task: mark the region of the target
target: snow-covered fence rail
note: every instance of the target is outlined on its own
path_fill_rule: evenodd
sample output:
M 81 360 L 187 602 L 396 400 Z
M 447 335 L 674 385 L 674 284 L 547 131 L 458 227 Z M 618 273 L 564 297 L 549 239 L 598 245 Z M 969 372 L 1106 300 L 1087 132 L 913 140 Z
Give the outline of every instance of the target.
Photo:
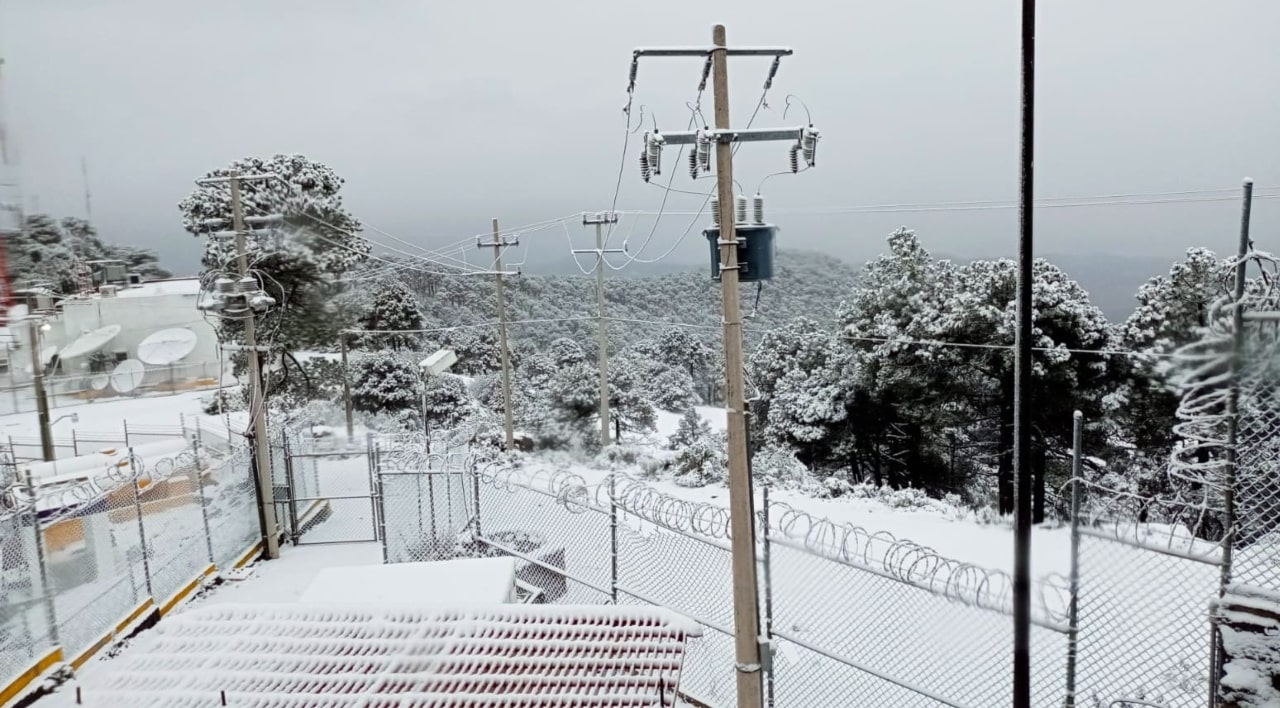
M 10 459 L 0 466 L 0 555 L 3 559 L 3 597 L 0 609 L 0 704 L 33 689 L 43 675 L 56 670 L 76 670 L 113 642 L 166 612 L 191 595 L 218 568 L 229 569 L 255 556 L 261 536 L 248 450 L 243 444 L 222 450 L 201 445 L 201 432 L 197 426 L 190 437 L 141 444 L 56 463 L 16 464 Z

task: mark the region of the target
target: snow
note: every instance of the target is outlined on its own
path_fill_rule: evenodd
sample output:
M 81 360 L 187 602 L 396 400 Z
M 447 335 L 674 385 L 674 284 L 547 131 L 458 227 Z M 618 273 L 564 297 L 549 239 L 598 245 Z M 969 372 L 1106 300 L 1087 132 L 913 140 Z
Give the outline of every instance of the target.
M 179 295 L 196 296 L 201 292 L 200 280 L 196 278 L 181 278 L 177 279 L 151 281 L 119 290 L 115 297 L 122 298 L 154 297 L 169 295 Z
M 393 564 L 375 567 L 357 566 L 327 568 L 320 572 L 300 598 L 300 602 L 312 604 L 353 604 L 430 606 L 503 604 L 512 601 L 515 579 L 515 559 L 510 557 Z
M 232 604 L 199 608 L 168 618 L 136 640 L 109 670 L 82 675 L 78 687 L 90 706 L 139 708 L 178 706 L 279 706 L 283 697 L 298 699 L 285 705 L 367 706 L 371 696 L 394 693 L 397 705 L 446 705 L 464 701 L 468 705 L 501 708 L 540 704 L 564 706 L 673 706 L 687 636 L 697 636 L 698 628 L 679 616 L 653 607 L 511 605 L 444 609 L 355 605 L 310 605 Z M 67 686 L 58 696 L 67 699 L 76 691 Z

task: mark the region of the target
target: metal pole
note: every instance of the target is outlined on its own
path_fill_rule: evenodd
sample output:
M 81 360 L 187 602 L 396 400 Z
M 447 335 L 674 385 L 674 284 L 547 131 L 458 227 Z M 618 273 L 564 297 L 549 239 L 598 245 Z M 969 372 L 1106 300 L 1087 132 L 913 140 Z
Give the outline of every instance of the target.
M 1238 470 L 1239 377 L 1244 349 L 1244 322 L 1243 301 L 1247 277 L 1247 257 L 1252 245 L 1249 238 L 1253 184 L 1251 179 L 1245 177 L 1242 187 L 1242 207 L 1239 239 L 1234 278 L 1232 320 L 1232 353 L 1229 363 L 1229 380 L 1226 405 L 1227 430 L 1225 453 L 1225 482 L 1222 495 L 1224 510 L 1224 533 L 1219 595 L 1223 596 L 1232 580 L 1234 545 L 1237 535 L 1237 524 L 1235 502 L 1235 487 Z M 1221 647 L 1221 635 L 1214 623 L 1215 641 L 1214 663 L 1211 675 L 1211 700 L 1217 702 L 1225 655 Z
M 1013 459 L 1016 483 L 1013 590 L 1014 646 L 1012 707 L 1031 708 L 1031 537 L 1032 515 L 1031 405 L 1033 252 L 1034 146 L 1034 108 L 1035 0 L 1022 0 L 1021 37 L 1021 118 L 1018 289 L 1014 373 L 1014 442 Z
M 721 216 L 720 246 L 724 348 L 725 352 L 728 449 L 728 478 L 730 495 L 737 692 L 738 708 L 762 708 L 763 698 L 760 653 L 759 615 L 751 483 L 746 441 L 742 330 L 734 208 L 732 165 L 732 146 L 728 141 L 716 144 L 717 189 Z M 717 24 L 713 30 L 712 62 L 715 128 L 728 130 L 730 122 L 725 26 Z
M 618 528 L 618 505 L 616 501 L 616 474 L 610 473 L 608 480 L 610 504 L 610 546 L 611 568 L 611 600 L 616 606 L 618 598 L 619 561 L 618 552 L 619 541 Z
M 348 442 L 353 438 L 353 407 L 351 395 L 350 380 L 348 365 L 348 350 L 346 332 L 339 332 L 339 337 L 341 357 L 342 377 L 345 417 Z
M 380 448 L 374 444 L 374 434 L 370 432 L 366 436 L 367 453 L 371 475 L 371 482 L 376 490 L 374 503 L 378 528 L 374 533 L 380 536 L 382 549 L 382 560 L 384 564 L 388 563 L 388 552 L 389 540 L 386 533 L 385 510 L 385 490 L 383 484 L 380 463 Z
M 1223 494 L 1225 535 L 1223 550 L 1220 595 L 1224 592 L 1232 577 L 1233 547 L 1236 534 L 1234 489 L 1237 472 L 1238 411 L 1239 403 L 1239 374 L 1244 342 L 1243 319 L 1243 298 L 1247 279 L 1246 260 L 1250 247 L 1249 237 L 1253 184 L 1251 179 L 1246 178 L 1243 183 L 1241 222 L 1233 291 L 1232 330 L 1232 355 L 1229 363 L 1230 379 L 1226 408 L 1227 417 L 1226 472 L 1226 482 Z
M 30 470 L 23 470 L 23 481 L 29 493 L 31 500 L 31 514 L 41 591 L 45 598 L 46 614 L 51 642 L 55 646 L 59 645 L 58 629 L 55 604 L 52 590 L 49 585 L 42 531 L 38 514 L 38 508 L 36 502 L 38 498 Z
M 133 491 L 133 500 L 138 524 L 140 544 L 142 555 L 144 574 L 148 596 L 154 597 L 149 559 L 149 553 L 143 518 L 143 511 L 140 497 L 138 471 L 132 447 L 129 447 L 130 469 L 132 476 L 130 484 Z
M 289 527 L 292 545 L 297 547 L 302 531 L 299 527 L 298 517 L 297 498 L 295 483 L 294 465 L 291 447 L 286 430 L 281 432 L 285 469 L 285 480 L 288 493 L 288 509 Z
M 597 263 L 596 284 L 598 331 L 598 360 L 600 397 L 601 441 L 602 447 L 608 447 L 610 443 L 610 425 L 608 368 L 607 355 L 607 327 L 605 317 L 603 244 L 601 223 L 597 222 L 595 226 L 596 246 L 599 251 Z
M 200 444 L 199 421 L 197 417 L 195 435 L 192 440 L 192 449 L 194 461 L 194 468 L 193 472 L 194 482 L 198 491 L 208 557 L 211 564 L 216 564 L 213 548 L 211 528 L 209 520 L 208 503 L 205 493 L 200 460 Z
M 39 349 L 39 329 L 35 319 L 29 319 L 29 334 L 31 346 L 34 391 L 36 399 L 43 460 L 47 462 L 55 459 L 50 418 L 49 403 L 45 386 L 44 368 Z
M 1079 583 L 1080 511 L 1082 492 L 1082 448 L 1083 412 L 1076 410 L 1073 416 L 1072 485 L 1071 502 L 1071 549 L 1069 591 L 1070 591 L 1068 626 L 1068 646 L 1066 676 L 1066 691 L 1063 708 L 1075 708 L 1076 674 L 1078 651 L 1078 601 Z
M 514 450 L 514 437 L 512 408 L 510 360 L 507 343 L 507 321 L 501 257 L 504 244 L 500 234 L 498 218 L 492 218 L 492 247 L 495 255 L 493 266 L 495 272 L 496 296 L 499 324 L 499 340 L 502 375 L 505 441 L 507 450 Z
M 257 477 L 266 559 L 279 559 L 279 550 L 274 503 L 274 489 L 271 474 L 269 443 L 265 405 L 263 396 L 259 353 L 257 349 L 255 326 L 256 315 L 251 311 L 248 317 L 244 319 L 246 349 L 248 357 L 248 371 L 250 382 L 250 413 L 253 430 Z M 229 173 L 229 183 L 239 278 L 246 278 L 248 270 L 244 219 L 240 194 L 240 174 L 234 170 Z
M 770 485 L 766 483 L 762 489 L 762 499 L 761 528 L 763 536 L 764 607 L 764 635 L 769 643 L 770 651 L 772 651 L 773 594 L 772 589 L 770 528 Z M 769 661 L 769 669 L 766 675 L 766 691 L 767 705 L 771 708 L 775 705 L 775 680 L 773 663 Z

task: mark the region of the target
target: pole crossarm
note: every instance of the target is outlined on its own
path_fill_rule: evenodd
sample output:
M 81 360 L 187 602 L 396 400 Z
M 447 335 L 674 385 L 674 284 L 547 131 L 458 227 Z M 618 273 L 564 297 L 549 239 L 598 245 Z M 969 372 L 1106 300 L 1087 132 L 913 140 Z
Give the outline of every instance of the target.
M 794 52 L 790 47 L 727 47 L 703 46 L 701 47 L 662 47 L 636 48 L 633 53 L 634 58 L 647 57 L 705 57 L 718 50 L 724 50 L 727 56 L 770 56 L 774 57 L 791 56 Z
M 700 136 L 711 139 L 718 143 L 760 142 L 775 141 L 799 141 L 804 137 L 805 131 L 812 129 L 806 126 L 799 126 L 791 128 L 721 129 L 694 131 L 664 132 L 660 133 L 666 145 L 682 145 L 695 144 Z

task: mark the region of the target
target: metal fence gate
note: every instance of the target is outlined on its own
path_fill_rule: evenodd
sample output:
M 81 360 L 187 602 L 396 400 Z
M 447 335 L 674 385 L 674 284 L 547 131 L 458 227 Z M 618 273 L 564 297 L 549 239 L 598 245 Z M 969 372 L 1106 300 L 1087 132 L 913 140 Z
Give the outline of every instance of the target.
M 338 543 L 371 542 L 379 540 L 377 513 L 378 504 L 371 447 L 355 448 L 348 445 L 325 445 L 318 439 L 292 432 L 282 434 L 280 447 L 273 446 L 272 462 L 278 524 L 295 545 Z

